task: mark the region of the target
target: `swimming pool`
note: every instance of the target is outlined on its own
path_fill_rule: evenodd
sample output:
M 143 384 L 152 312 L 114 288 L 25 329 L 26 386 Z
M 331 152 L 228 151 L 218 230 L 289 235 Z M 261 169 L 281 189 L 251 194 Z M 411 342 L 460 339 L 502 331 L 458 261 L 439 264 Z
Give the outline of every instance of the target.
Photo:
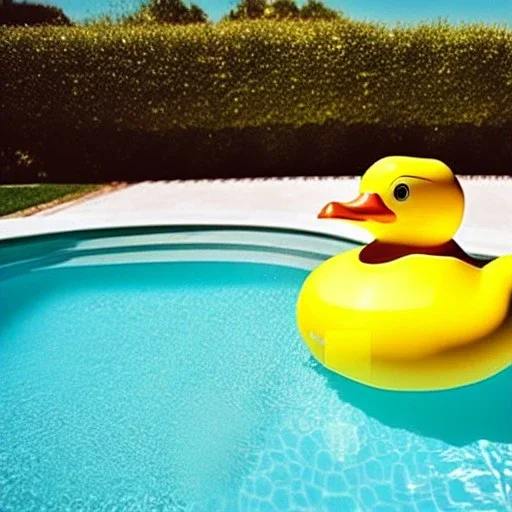
M 402 393 L 371 389 L 334 374 L 315 362 L 299 336 L 295 323 L 295 301 L 308 271 L 333 254 L 354 246 L 337 238 L 276 229 L 198 228 L 188 227 L 93 231 L 26 238 L 0 243 L 0 510 L 129 510 L 242 511 L 246 510 L 391 511 L 509 510 L 512 499 L 512 372 L 511 368 L 479 384 L 444 392 Z

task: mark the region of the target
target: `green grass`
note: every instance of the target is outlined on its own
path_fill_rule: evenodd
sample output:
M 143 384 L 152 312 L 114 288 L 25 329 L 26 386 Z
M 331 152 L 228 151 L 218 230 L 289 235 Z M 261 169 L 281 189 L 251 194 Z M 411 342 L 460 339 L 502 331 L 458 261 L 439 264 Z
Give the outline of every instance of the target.
M 71 185 L 41 184 L 43 185 L 21 186 L 0 186 L 0 216 L 6 215 L 38 205 L 66 197 L 73 198 L 92 191 L 98 188 L 98 186 L 90 185 Z

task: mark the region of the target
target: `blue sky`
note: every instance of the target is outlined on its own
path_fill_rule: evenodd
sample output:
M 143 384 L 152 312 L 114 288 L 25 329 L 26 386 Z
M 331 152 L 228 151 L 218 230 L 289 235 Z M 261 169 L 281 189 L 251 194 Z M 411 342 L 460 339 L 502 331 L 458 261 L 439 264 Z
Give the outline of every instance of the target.
M 453 22 L 466 21 L 479 21 L 491 23 L 506 23 L 512 26 L 512 0 L 323 0 L 327 5 L 341 10 L 349 16 L 358 19 L 364 19 L 388 22 L 412 22 L 420 20 L 431 20 L 441 17 Z M 117 12 L 128 10 L 143 0 L 41 0 L 45 3 L 60 6 L 70 18 L 79 19 L 112 11 Z M 236 0 L 193 0 L 206 11 L 212 20 L 217 20 L 238 2 Z M 303 0 L 298 0 L 299 5 Z

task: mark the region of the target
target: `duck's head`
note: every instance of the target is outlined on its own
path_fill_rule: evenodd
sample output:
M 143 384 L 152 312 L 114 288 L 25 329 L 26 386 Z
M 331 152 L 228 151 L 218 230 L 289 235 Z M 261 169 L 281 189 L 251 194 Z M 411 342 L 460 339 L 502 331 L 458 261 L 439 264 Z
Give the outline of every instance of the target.
M 319 214 L 318 218 L 341 219 L 363 225 L 379 242 L 426 247 L 440 245 L 450 241 L 460 226 L 464 211 L 464 195 L 459 183 L 450 169 L 439 160 L 399 156 L 382 158 L 371 166 L 363 176 L 360 185 L 360 194 L 358 198 L 348 203 L 331 202 L 325 206 Z

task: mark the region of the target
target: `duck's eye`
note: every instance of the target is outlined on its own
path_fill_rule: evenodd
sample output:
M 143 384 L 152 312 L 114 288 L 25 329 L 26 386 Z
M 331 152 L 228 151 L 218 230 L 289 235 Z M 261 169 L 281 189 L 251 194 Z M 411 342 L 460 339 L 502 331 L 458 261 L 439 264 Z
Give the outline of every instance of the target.
M 400 184 L 395 187 L 395 188 L 393 192 L 395 199 L 399 201 L 404 201 L 409 197 L 410 193 L 409 187 L 405 184 Z

